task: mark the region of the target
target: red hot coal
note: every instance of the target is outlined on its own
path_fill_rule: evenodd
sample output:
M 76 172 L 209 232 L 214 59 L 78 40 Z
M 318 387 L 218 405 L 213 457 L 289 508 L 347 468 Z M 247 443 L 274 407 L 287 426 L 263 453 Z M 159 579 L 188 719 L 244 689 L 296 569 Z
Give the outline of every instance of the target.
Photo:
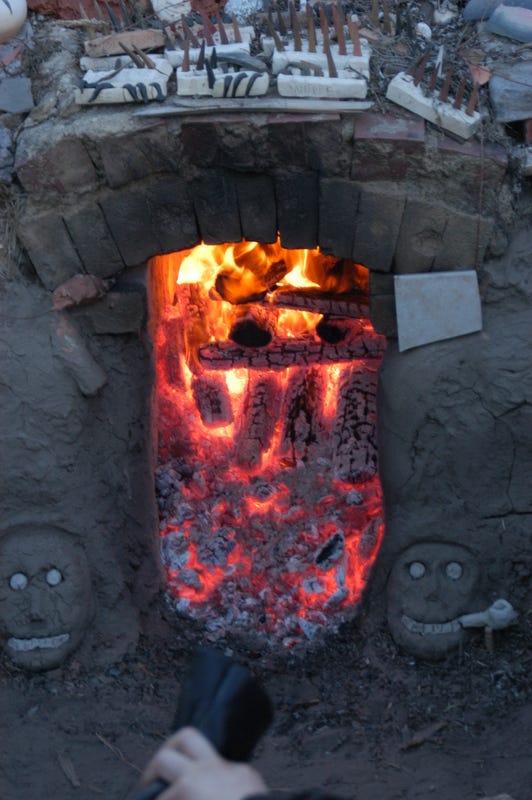
M 151 263 L 151 297 L 157 370 L 158 463 L 156 473 L 162 557 L 167 577 L 168 599 L 177 612 L 201 622 L 214 638 L 230 633 L 263 637 L 263 641 L 291 646 L 320 636 L 355 615 L 383 534 L 382 501 L 376 441 L 376 382 L 386 340 L 374 331 L 368 319 L 368 274 L 365 267 L 312 250 L 296 250 L 244 241 L 236 244 L 206 246 L 154 258 Z

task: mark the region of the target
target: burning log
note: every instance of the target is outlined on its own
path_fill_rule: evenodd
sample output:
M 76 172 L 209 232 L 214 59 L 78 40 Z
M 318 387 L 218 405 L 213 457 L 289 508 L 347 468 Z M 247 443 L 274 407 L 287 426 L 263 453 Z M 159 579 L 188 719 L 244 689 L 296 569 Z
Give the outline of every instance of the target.
M 335 317 L 324 316 L 319 322 L 316 327 L 316 332 L 320 339 L 327 343 L 335 345 L 341 342 L 356 339 L 363 331 L 363 325 L 360 321 L 352 319 L 343 319 Z
M 369 480 L 377 474 L 376 392 L 377 371 L 367 368 L 361 372 L 355 365 L 346 370 L 340 381 L 338 396 L 337 414 L 333 427 L 333 462 L 336 476 L 340 479 L 352 482 Z
M 316 366 L 309 369 L 296 369 L 290 377 L 285 396 L 285 409 L 282 416 L 284 421 L 279 450 L 281 456 L 290 453 L 294 460 L 300 460 L 308 457 L 309 451 L 316 442 L 320 441 L 323 435 L 322 410 L 326 386 L 323 373 Z
M 280 410 L 281 396 L 277 379 L 273 376 L 257 378 L 250 376 L 243 404 L 243 408 L 238 431 L 235 438 L 235 456 L 239 466 L 252 467 L 259 466 L 262 459 L 262 453 L 270 447 L 276 423 Z
M 166 380 L 169 385 L 176 388 L 184 388 L 184 377 L 181 358 L 183 351 L 183 331 L 182 322 L 179 317 L 167 317 L 162 319 L 161 326 L 162 341 L 160 345 L 159 363 L 163 364 Z
M 244 347 L 263 347 L 269 344 L 274 338 L 278 313 L 276 309 L 272 309 L 265 306 L 254 305 L 252 306 L 238 306 L 235 310 L 235 320 L 232 325 L 229 334 L 229 339 Z
M 176 291 L 176 297 L 183 322 L 184 330 L 184 341 L 185 357 L 188 365 L 193 374 L 198 374 L 201 370 L 198 354 L 200 347 L 208 342 L 211 337 L 211 331 L 208 323 L 209 315 L 209 308 L 213 302 L 209 298 L 207 293 L 201 284 L 197 283 L 177 284 Z
M 233 423 L 233 415 L 230 397 L 226 382 L 225 376 L 218 375 L 202 375 L 193 377 L 191 385 L 194 398 L 203 423 L 208 427 L 212 428 L 224 426 Z
M 364 331 L 361 335 L 351 340 L 334 345 L 326 343 L 310 335 L 297 338 L 278 338 L 268 346 L 260 349 L 244 348 L 230 341 L 208 344 L 200 347 L 198 353 L 200 363 L 209 369 L 226 369 L 239 368 L 279 370 L 294 366 L 321 364 L 332 364 L 364 359 L 377 359 L 382 356 L 384 349 L 384 337 L 378 337 L 374 334 Z
M 278 307 L 307 311 L 320 314 L 349 318 L 367 318 L 369 314 L 369 304 L 368 297 L 361 293 L 328 294 L 319 289 L 288 287 L 281 287 L 270 294 L 268 299 L 271 304 Z
M 274 261 L 267 263 L 261 262 L 255 267 L 250 257 L 245 266 L 240 268 L 224 267 L 218 272 L 215 280 L 214 287 L 222 299 L 235 304 L 244 304 L 262 300 L 268 290 L 287 274 L 288 268 L 284 260 Z

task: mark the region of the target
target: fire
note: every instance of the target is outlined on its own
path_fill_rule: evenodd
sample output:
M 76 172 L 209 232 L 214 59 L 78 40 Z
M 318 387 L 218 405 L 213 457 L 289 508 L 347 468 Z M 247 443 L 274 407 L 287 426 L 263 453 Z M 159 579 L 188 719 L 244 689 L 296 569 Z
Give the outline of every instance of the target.
M 151 260 L 152 294 L 158 304 L 155 334 L 159 439 L 159 464 L 156 471 L 162 555 L 167 574 L 169 595 L 178 611 L 204 622 L 213 636 L 232 631 L 261 633 L 291 645 L 349 617 L 359 603 L 383 534 L 381 490 L 377 472 L 375 433 L 375 384 L 385 340 L 374 332 L 367 318 L 368 271 L 360 265 L 321 254 L 319 250 L 284 250 L 279 243 L 267 245 L 244 241 L 234 244 L 198 247 Z

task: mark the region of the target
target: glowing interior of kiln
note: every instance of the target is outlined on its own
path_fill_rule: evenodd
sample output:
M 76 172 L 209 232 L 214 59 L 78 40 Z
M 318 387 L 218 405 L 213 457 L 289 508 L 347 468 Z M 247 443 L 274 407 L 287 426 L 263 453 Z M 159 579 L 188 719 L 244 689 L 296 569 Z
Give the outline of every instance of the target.
M 291 250 L 245 241 L 235 244 L 198 247 L 152 259 L 150 272 L 153 335 L 157 369 L 158 460 L 156 485 L 160 516 L 161 551 L 168 582 L 168 598 L 178 612 L 204 623 L 212 638 L 230 633 L 252 634 L 288 646 L 310 639 L 354 616 L 383 534 L 381 489 L 377 470 L 375 384 L 386 341 L 374 331 L 367 317 L 367 270 L 360 265 L 321 254 L 318 250 Z

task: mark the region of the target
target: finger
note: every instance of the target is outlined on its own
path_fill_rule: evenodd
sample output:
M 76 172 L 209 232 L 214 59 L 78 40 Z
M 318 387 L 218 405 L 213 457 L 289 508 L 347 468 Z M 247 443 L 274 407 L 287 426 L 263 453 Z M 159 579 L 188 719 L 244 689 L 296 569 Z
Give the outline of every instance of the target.
M 165 745 L 148 764 L 142 778 L 142 784 L 147 785 L 156 780 L 161 779 L 169 783 L 175 781 L 183 772 L 189 762 L 188 757 L 172 749 Z
M 173 746 L 180 752 L 194 760 L 215 759 L 219 758 L 217 751 L 209 741 L 198 729 L 191 727 L 184 727 L 169 741 L 173 742 Z

